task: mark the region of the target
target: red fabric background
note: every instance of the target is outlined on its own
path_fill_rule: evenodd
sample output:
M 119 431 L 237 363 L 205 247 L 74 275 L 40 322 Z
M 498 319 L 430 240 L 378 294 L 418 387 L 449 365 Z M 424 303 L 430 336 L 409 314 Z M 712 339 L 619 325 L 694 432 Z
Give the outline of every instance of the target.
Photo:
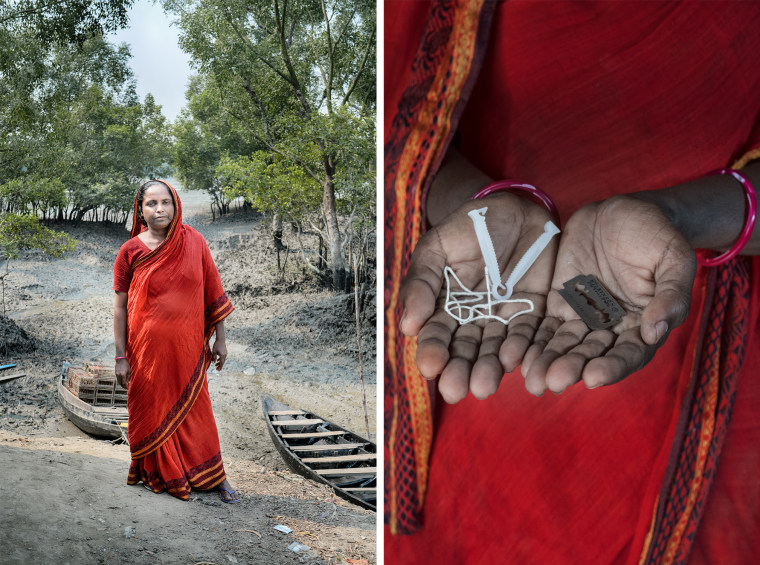
M 759 144 L 760 78 L 755 56 L 760 50 L 760 10 L 753 3 L 597 2 L 509 2 L 499 4 L 487 58 L 460 126 L 460 150 L 493 178 L 520 178 L 535 183 L 551 195 L 564 219 L 583 204 L 615 194 L 674 185 L 726 165 Z M 470 397 L 454 407 L 439 403 L 423 532 L 407 537 L 385 537 L 387 563 L 636 563 L 665 470 L 682 396 L 690 377 L 691 361 L 683 353 L 695 350 L 705 271 L 697 276 L 690 320 L 675 332 L 647 368 L 615 387 L 588 391 L 578 385 L 560 395 L 535 399 L 526 393 L 519 373 L 505 377 L 497 395 L 483 402 Z M 760 552 L 758 475 L 760 386 L 752 368 L 757 356 L 757 260 L 753 260 L 749 350 L 721 465 L 692 557 L 695 563 L 745 563 Z M 394 2 L 387 2 L 385 17 L 395 27 L 386 38 L 386 129 L 403 86 L 391 81 L 402 80 L 418 42 L 406 30 L 420 31 L 424 21 Z M 732 515 L 745 520 L 726 537 Z

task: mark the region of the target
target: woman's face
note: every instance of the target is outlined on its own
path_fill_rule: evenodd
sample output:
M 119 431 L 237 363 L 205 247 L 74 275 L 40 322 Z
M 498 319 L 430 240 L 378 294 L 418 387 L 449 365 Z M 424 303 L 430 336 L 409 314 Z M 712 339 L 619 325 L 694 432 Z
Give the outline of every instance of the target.
M 145 190 L 143 198 L 142 211 L 143 217 L 150 231 L 162 232 L 166 231 L 174 217 L 175 210 L 173 201 L 168 189 L 164 184 L 157 184 L 151 186 Z

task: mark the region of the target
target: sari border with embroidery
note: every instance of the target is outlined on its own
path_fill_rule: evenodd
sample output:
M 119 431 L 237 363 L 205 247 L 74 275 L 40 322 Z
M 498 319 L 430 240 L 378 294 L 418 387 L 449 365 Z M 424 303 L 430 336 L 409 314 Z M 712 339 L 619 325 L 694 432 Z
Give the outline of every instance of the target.
M 475 82 L 484 53 L 496 2 L 492 0 L 449 0 L 434 3 L 414 62 L 412 83 L 402 96 L 385 149 L 386 173 L 385 193 L 386 201 L 385 261 L 387 298 L 385 331 L 386 355 L 385 378 L 386 430 L 385 463 L 385 519 L 393 533 L 411 533 L 420 527 L 419 515 L 424 501 L 432 439 L 433 386 L 419 375 L 415 362 L 416 340 L 398 335 L 397 328 L 401 313 L 399 294 L 401 282 L 408 268 L 411 252 L 422 232 L 424 198 L 434 173 L 440 165 Z M 408 490 L 399 497 L 400 485 L 405 485 Z M 396 380 L 403 381 L 401 388 L 393 386 Z M 402 450 L 408 456 L 398 457 Z

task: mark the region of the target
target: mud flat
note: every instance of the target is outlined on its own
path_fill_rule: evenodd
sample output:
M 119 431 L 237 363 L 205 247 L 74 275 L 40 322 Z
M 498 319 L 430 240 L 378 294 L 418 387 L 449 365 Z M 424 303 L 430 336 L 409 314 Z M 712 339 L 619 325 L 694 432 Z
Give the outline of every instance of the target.
M 0 385 L 0 458 L 4 480 L 0 486 L 0 551 L 3 563 L 217 563 L 376 563 L 376 515 L 336 497 L 330 489 L 293 474 L 284 464 L 268 437 L 260 406 L 260 395 L 266 392 L 292 406 L 304 408 L 366 436 L 358 353 L 361 348 L 371 439 L 376 439 L 375 295 L 371 291 L 362 296 L 362 343 L 357 345 L 353 297 L 324 291 L 295 272 L 280 280 L 267 232 L 256 214 L 240 211 L 213 222 L 204 195 L 182 194 L 186 222 L 202 232 L 209 243 L 226 289 L 236 309 L 226 323 L 229 358 L 222 373 L 209 373 L 209 386 L 228 475 L 244 499 L 237 505 L 222 504 L 215 492 L 194 492 L 189 503 L 126 484 L 129 447 L 87 436 L 67 420 L 57 402 L 55 379 L 64 361 L 109 361 L 113 356 L 112 312 L 112 268 L 116 253 L 128 234 L 123 227 L 90 226 L 61 227 L 77 240 L 77 250 L 64 259 L 50 260 L 31 252 L 13 263 L 5 284 L 9 320 L 0 330 L 22 343 L 21 329 L 36 348 L 18 346 L 7 355 L 0 350 L 0 363 L 17 363 L 25 377 Z M 310 547 L 297 553 L 288 548 L 295 542 Z M 293 531 L 287 535 L 273 528 L 280 523 Z

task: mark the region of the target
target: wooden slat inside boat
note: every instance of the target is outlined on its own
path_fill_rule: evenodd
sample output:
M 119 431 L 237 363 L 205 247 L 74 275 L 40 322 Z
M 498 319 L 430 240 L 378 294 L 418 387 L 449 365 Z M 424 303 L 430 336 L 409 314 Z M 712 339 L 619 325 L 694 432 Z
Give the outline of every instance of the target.
M 115 439 L 127 437 L 128 414 L 126 404 L 126 391 L 115 382 L 115 377 L 111 378 L 107 370 L 101 372 L 102 367 L 91 365 L 83 368 L 64 365 L 57 384 L 59 401 L 68 419 L 82 430 L 95 436 Z
M 377 490 L 377 465 L 376 444 L 321 417 L 305 410 L 294 409 L 265 394 L 262 398 L 262 407 L 270 435 L 278 451 L 291 469 L 307 478 L 331 486 L 338 495 L 365 508 L 376 510 Z

